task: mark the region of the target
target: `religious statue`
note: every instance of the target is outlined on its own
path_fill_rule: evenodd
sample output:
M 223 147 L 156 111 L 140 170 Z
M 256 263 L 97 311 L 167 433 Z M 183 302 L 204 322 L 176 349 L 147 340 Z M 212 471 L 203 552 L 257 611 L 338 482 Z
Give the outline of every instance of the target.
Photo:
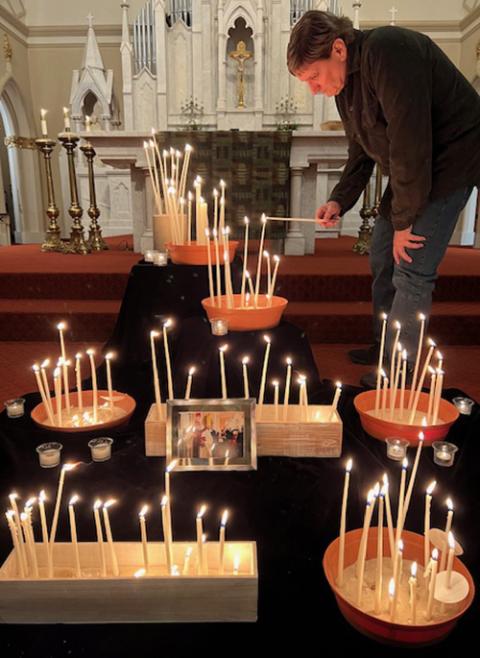
M 237 108 L 245 108 L 245 86 L 244 79 L 245 61 L 251 58 L 253 54 L 252 52 L 247 50 L 245 42 L 241 40 L 237 43 L 236 50 L 230 52 L 229 56 L 237 62 Z

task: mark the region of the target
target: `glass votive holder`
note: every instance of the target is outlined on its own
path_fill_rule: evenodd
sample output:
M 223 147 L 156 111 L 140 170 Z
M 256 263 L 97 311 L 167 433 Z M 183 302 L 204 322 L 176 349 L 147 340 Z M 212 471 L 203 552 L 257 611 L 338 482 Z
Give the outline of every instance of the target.
M 153 264 L 156 266 L 163 266 L 161 267 L 167 266 L 168 262 L 168 256 L 167 252 L 162 252 L 158 251 L 153 254 Z
M 25 398 L 18 398 L 16 399 L 12 399 L 5 401 L 4 405 L 6 408 L 8 418 L 18 418 L 24 416 L 24 408 Z
M 440 466 L 447 467 L 452 466 L 454 462 L 455 454 L 458 450 L 458 446 L 454 444 L 447 442 L 440 441 L 432 442 L 432 446 L 434 453 L 434 463 Z
M 228 320 L 224 318 L 213 318 L 211 321 L 211 330 L 213 335 L 220 336 L 226 335 L 228 332 Z
M 154 257 L 157 252 L 154 250 L 146 250 L 144 256 L 144 258 L 145 262 L 152 263 L 153 263 Z
M 89 448 L 90 446 L 92 460 L 96 462 L 103 462 L 108 460 L 111 458 L 111 454 L 113 439 L 108 437 L 101 437 L 99 438 L 91 439 L 88 443 Z
M 387 448 L 387 457 L 395 461 L 403 461 L 407 454 L 407 450 L 410 444 L 408 440 L 397 437 L 387 437 L 385 440 Z
M 452 401 L 455 406 L 460 414 L 467 415 L 471 415 L 472 410 L 474 405 L 474 401 L 468 398 L 460 397 L 455 397 Z
M 53 442 L 49 442 L 37 446 L 36 450 L 38 454 L 40 466 L 43 468 L 52 468 L 58 466 L 60 462 L 61 452 L 63 446 L 61 443 Z

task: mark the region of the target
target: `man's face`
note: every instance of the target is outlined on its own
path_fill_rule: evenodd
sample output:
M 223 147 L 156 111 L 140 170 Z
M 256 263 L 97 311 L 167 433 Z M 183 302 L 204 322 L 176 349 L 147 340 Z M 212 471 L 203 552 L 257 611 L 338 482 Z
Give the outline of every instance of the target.
M 347 49 L 345 44 L 342 39 L 338 39 L 333 43 L 331 53 L 329 59 L 321 59 L 310 62 L 304 65 L 294 73 L 297 78 L 308 85 L 312 94 L 315 95 L 319 93 L 331 97 L 339 94 L 345 85 L 346 73 Z

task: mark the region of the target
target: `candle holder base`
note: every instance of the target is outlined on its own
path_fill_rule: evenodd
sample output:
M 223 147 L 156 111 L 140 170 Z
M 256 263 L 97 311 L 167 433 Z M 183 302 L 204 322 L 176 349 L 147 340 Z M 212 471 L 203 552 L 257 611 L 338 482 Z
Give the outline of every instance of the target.
M 93 390 L 82 392 L 82 406 L 79 405 L 78 395 L 75 391 L 70 393 L 70 413 L 66 409 L 66 396 L 62 394 L 62 425 L 51 425 L 43 402 L 37 405 L 31 412 L 31 417 L 36 424 L 51 431 L 71 433 L 87 432 L 114 427 L 127 422 L 135 410 L 136 402 L 132 397 L 124 393 L 113 392 L 113 410 L 110 405 L 108 390 L 98 390 L 98 412 L 97 423 L 93 419 Z M 55 422 L 57 421 L 56 410 L 56 400 L 52 397 L 52 402 Z
M 41 252 L 53 252 L 66 253 L 67 249 L 66 244 L 62 241 L 61 236 L 61 231 L 59 227 L 47 229 L 45 236 L 45 240 L 41 247 Z
M 421 430 L 424 434 L 424 445 L 430 445 L 434 442 L 445 438 L 453 424 L 459 416 L 457 409 L 448 400 L 441 399 L 437 423 L 433 425 L 422 426 L 422 419 L 427 416 L 429 401 L 429 394 L 421 392 L 419 398 L 416 417 L 413 424 L 407 424 L 411 412 L 405 411 L 404 417 L 400 419 L 398 410 L 394 412 L 394 417 L 390 419 L 389 404 L 389 393 L 387 397 L 387 410 L 383 415 L 379 412 L 375 412 L 376 391 L 372 390 L 358 394 L 354 400 L 354 406 L 359 414 L 362 426 L 366 433 L 375 438 L 383 441 L 388 437 L 394 436 L 409 440 L 411 446 L 418 446 L 418 436 Z M 407 410 L 410 397 L 409 389 L 405 394 L 405 409 Z M 397 405 L 399 396 L 397 394 Z
M 206 573 L 199 571 L 197 542 L 172 542 L 172 566 L 176 564 L 176 570 L 168 573 L 165 558 L 165 543 L 148 542 L 148 568 L 141 577 L 137 572 L 144 567 L 142 542 L 113 542 L 119 566 L 120 576 L 113 576 L 109 551 L 105 550 L 107 561 L 107 576 L 101 577 L 98 543 L 78 542 L 81 577 L 76 577 L 73 544 L 54 543 L 54 578 L 48 578 L 47 559 L 43 544 L 35 544 L 40 578 L 18 576 L 16 552 L 12 551 L 0 569 L 0 617 L 4 623 L 81 623 L 88 624 L 104 623 L 239 622 L 255 622 L 257 618 L 258 576 L 256 542 L 226 542 L 222 571 L 220 567 L 220 545 L 217 541 L 204 543 Z M 191 551 L 188 567 L 184 572 L 186 550 Z
M 456 557 L 454 561 L 454 571 L 459 572 L 468 581 L 469 587 L 468 595 L 460 602 L 444 611 L 439 610 L 441 604 L 437 602 L 433 611 L 441 614 L 434 614 L 431 620 L 426 620 L 424 605 L 422 610 L 419 604 L 425 600 L 419 597 L 416 621 L 414 625 L 404 612 L 404 622 L 400 619 L 401 610 L 399 605 L 399 621 L 392 622 L 384 607 L 380 614 L 374 614 L 371 604 L 360 607 L 353 603 L 347 575 L 348 567 L 353 566 L 356 561 L 362 533 L 360 528 L 345 533 L 345 578 L 343 586 L 339 588 L 336 581 L 338 565 L 339 537 L 328 546 L 323 558 L 324 573 L 336 599 L 340 611 L 346 620 L 358 631 L 377 641 L 398 646 L 419 646 L 433 644 L 441 641 L 450 633 L 458 620 L 467 610 L 473 602 L 475 591 L 473 579 L 465 565 Z M 404 561 L 415 561 L 419 564 L 423 564 L 424 552 L 424 536 L 404 530 L 402 536 L 404 543 Z M 367 543 L 367 560 L 374 560 L 377 553 L 377 527 L 372 527 L 369 532 Z M 404 570 L 403 593 L 408 602 L 408 587 L 405 582 L 409 579 Z M 388 529 L 384 528 L 384 547 L 388 547 Z M 420 575 L 418 581 L 424 576 Z
M 172 263 L 180 265 L 208 265 L 208 254 L 207 245 L 198 244 L 192 240 L 191 244 L 180 244 L 166 243 L 164 247 L 168 250 Z M 230 263 L 233 261 L 238 244 L 238 241 L 229 241 L 229 259 Z M 216 255 L 214 245 L 210 242 L 210 252 L 212 265 L 216 265 Z M 220 246 L 220 263 L 223 267 L 224 262 L 223 258 L 224 246 Z
M 233 307 L 228 309 L 227 302 L 227 296 L 223 295 L 220 299 L 220 306 L 217 305 L 218 298 L 216 296 L 213 302 L 210 297 L 203 299 L 201 303 L 210 320 L 220 317 L 228 321 L 229 330 L 234 331 L 247 331 L 269 329 L 276 327 L 280 322 L 289 301 L 283 297 L 273 296 L 270 301 L 265 294 L 259 295 L 257 307 L 253 306 L 253 299 L 250 299 L 250 306 L 241 306 L 241 294 L 233 294 Z

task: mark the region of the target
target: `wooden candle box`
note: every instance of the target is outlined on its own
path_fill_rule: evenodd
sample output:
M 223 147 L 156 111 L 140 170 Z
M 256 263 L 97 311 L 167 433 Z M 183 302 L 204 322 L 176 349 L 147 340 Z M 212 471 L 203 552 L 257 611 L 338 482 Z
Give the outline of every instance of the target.
M 112 575 L 108 547 L 106 543 L 107 577 L 101 577 L 98 543 L 80 543 L 79 547 L 82 578 L 75 578 L 73 545 L 69 543 L 56 543 L 54 551 L 54 578 L 47 578 L 47 564 L 44 546 L 40 543 L 35 544 L 39 566 L 39 578 L 19 578 L 17 570 L 15 550 L 11 552 L 0 569 L 0 621 L 6 623 L 67 623 L 218 622 L 255 622 L 257 617 L 258 579 L 256 542 L 225 542 L 224 573 L 219 570 L 219 542 L 204 543 L 207 573 L 199 574 L 196 542 L 174 542 L 172 550 L 172 562 L 178 569 L 178 575 L 167 576 L 164 543 L 148 542 L 149 570 L 141 578 L 133 575 L 144 566 L 141 542 L 114 542 L 120 573 L 118 577 Z M 183 574 L 185 554 L 188 548 L 192 549 L 188 570 Z
M 256 407 L 257 456 L 324 457 L 337 457 L 341 456 L 343 425 L 338 412 L 334 412 L 331 420 L 331 405 L 309 405 L 306 415 L 303 408 L 296 405 L 289 405 L 287 417 L 284 421 L 281 404 L 276 417 L 274 405 L 265 404 L 261 410 Z M 152 404 L 145 423 L 145 448 L 147 456 L 166 456 L 166 420 L 159 421 L 156 406 Z M 163 408 L 163 418 L 166 418 L 165 404 Z

